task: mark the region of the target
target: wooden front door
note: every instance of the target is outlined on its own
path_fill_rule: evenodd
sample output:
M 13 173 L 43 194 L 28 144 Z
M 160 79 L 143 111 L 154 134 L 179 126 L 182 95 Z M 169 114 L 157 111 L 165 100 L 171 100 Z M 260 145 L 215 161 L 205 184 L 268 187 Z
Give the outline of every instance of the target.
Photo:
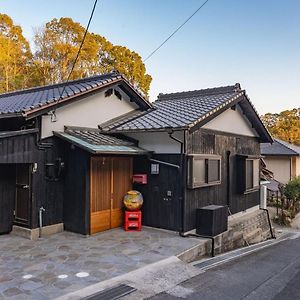
M 28 226 L 30 225 L 31 193 L 31 169 L 29 164 L 17 164 L 16 167 L 16 183 L 15 206 L 15 218 L 14 222 L 21 225 Z
M 90 230 L 91 234 L 118 227 L 122 225 L 123 221 L 123 213 L 122 209 L 123 205 L 123 198 L 128 190 L 132 189 L 132 158 L 124 157 L 91 157 L 91 169 L 90 180 L 91 184 L 90 191 Z

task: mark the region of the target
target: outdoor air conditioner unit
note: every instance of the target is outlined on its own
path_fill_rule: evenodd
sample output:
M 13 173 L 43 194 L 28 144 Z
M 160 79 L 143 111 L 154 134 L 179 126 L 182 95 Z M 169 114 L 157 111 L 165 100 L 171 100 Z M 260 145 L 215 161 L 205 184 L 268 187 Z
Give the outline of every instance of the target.
M 196 233 L 200 235 L 209 237 L 213 237 L 220 234 L 225 231 L 227 231 L 228 225 L 228 209 L 226 206 L 212 205 L 208 205 L 210 206 L 203 207 L 196 210 Z
M 260 192 L 260 208 L 263 209 L 267 209 L 267 186 L 263 185 L 261 185 Z

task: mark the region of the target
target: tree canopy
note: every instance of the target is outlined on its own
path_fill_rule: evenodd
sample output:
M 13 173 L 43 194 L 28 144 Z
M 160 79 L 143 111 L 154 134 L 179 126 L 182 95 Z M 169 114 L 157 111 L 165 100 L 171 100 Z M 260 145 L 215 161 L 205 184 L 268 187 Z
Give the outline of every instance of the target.
M 8 16 L 4 14 L 0 14 L 0 91 L 10 91 L 16 89 L 27 87 L 29 83 L 28 81 L 31 67 L 32 56 L 28 42 L 23 35 L 21 27 L 14 25 L 12 19 Z
M 300 108 L 294 108 L 296 109 L 281 111 L 283 112 L 272 114 L 273 113 L 268 113 L 262 116 L 262 120 L 273 136 L 286 141 L 300 146 Z
M 35 49 L 34 53 L 31 52 L 28 42 L 22 34 L 22 29 L 18 26 L 14 25 L 12 20 L 8 15 L 0 14 L 0 92 L 12 91 L 21 88 L 62 82 L 67 79 L 75 59 L 85 31 L 85 28 L 79 23 L 75 22 L 70 18 L 53 19 L 40 28 L 35 31 L 34 39 Z M 88 32 L 73 72 L 70 79 L 76 79 L 106 73 L 114 70 L 124 74 L 129 81 L 147 96 L 152 78 L 146 73 L 146 69 L 139 54 L 122 46 L 114 45 L 102 36 L 98 34 Z

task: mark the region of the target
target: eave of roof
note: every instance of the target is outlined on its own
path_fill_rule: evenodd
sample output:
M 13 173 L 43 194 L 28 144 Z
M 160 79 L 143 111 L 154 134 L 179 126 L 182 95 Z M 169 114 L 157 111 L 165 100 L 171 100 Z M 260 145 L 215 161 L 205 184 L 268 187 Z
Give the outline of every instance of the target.
M 29 89 L 23 90 L 2 94 L 0 96 L 0 101 L 8 97 L 7 103 L 9 103 L 11 97 L 32 94 L 33 98 L 37 92 L 36 97 L 41 98 L 34 105 L 22 109 L 0 112 L 0 118 L 21 117 L 28 119 L 44 113 L 50 110 L 83 98 L 88 96 L 112 85 L 118 85 L 124 92 L 129 94 L 138 105 L 143 109 L 147 109 L 152 108 L 152 104 L 147 100 L 144 97 L 124 76 L 118 73 L 110 73 L 97 76 L 71 81 L 64 83 L 38 87 Z M 47 93 L 51 90 L 58 90 L 63 88 L 65 86 L 67 87 L 62 98 L 60 99 L 49 99 L 45 101 L 47 98 L 42 98 L 41 92 Z M 21 102 L 17 98 L 15 103 Z M 73 88 L 76 84 L 76 89 L 74 92 Z
M 269 131 L 263 123 L 259 115 L 249 97 L 245 91 L 244 95 L 247 101 L 246 101 L 244 106 L 244 102 L 240 102 L 240 105 L 246 114 L 248 113 L 249 115 L 249 109 L 247 112 L 247 105 L 248 105 L 252 114 L 252 117 L 249 119 L 252 124 L 254 123 L 250 120 L 253 118 L 254 118 L 254 122 L 255 120 L 258 127 L 258 129 L 255 125 L 254 127 L 259 133 L 259 131 L 266 137 L 264 138 L 260 138 L 261 143 L 262 142 L 266 142 L 271 143 L 273 142 L 273 140 L 272 136 Z
M 65 128 L 66 132 L 54 132 L 54 135 L 92 154 L 101 154 L 124 155 L 145 155 L 149 153 L 149 151 L 145 150 L 134 145 L 124 141 L 124 144 L 99 143 L 99 144 L 92 143 L 85 139 L 79 137 L 72 134 L 68 133 L 69 128 Z M 97 131 L 100 135 L 100 130 L 89 128 L 82 128 L 79 130 L 89 131 L 93 133 Z M 108 136 L 106 137 L 110 138 L 114 140 L 123 141 L 118 138 Z M 76 130 L 76 128 L 73 129 Z
M 10 131 L 0 132 L 0 139 L 5 138 L 13 137 L 23 135 L 31 134 L 39 132 L 39 129 L 37 128 L 31 128 L 33 129 L 29 129 L 14 131 Z

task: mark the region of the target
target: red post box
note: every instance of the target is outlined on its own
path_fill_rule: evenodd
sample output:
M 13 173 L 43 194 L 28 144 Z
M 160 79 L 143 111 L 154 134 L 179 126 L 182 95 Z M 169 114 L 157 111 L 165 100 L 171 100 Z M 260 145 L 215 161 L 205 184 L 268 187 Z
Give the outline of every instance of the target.
M 147 184 L 147 174 L 134 174 L 133 177 L 133 183 L 146 184 Z

